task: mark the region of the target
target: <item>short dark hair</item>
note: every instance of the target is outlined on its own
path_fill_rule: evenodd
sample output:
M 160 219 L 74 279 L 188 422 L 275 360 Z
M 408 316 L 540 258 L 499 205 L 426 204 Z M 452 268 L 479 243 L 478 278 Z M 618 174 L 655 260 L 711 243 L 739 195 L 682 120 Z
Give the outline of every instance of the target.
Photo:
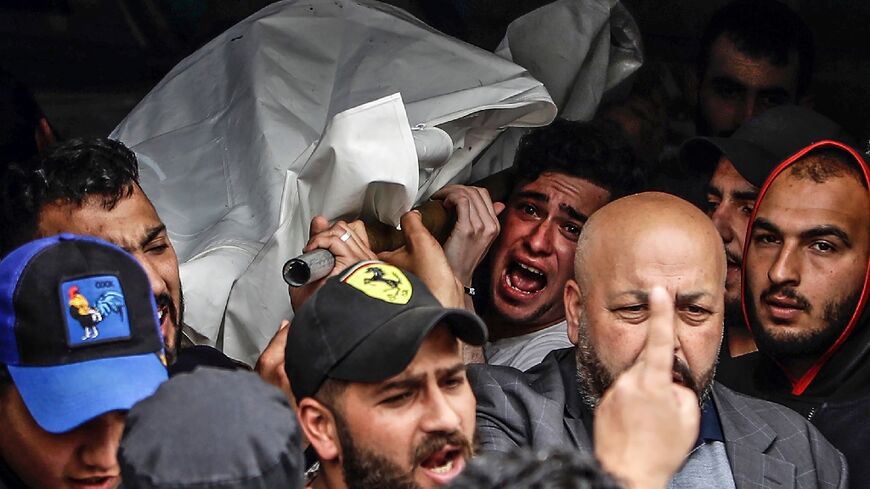
M 350 382 L 327 377 L 315 394 L 314 398 L 331 409 L 332 410 L 338 410 L 337 405 L 338 397 L 345 391 Z
M 622 486 L 601 468 L 591 455 L 582 453 L 575 450 L 534 451 L 526 447 L 517 447 L 506 453 L 488 453 L 471 461 L 468 466 L 447 488 L 452 489 L 489 489 L 504 488 L 527 489 L 618 489 Z
M 88 199 L 96 196 L 101 198 L 100 204 L 107 210 L 113 209 L 120 199 L 130 197 L 138 183 L 138 164 L 135 154 L 121 142 L 104 138 L 76 138 L 51 148 L 46 152 L 27 162 L 10 165 L 3 183 L 2 210 L 0 221 L 4 227 L 2 243 L 2 257 L 16 247 L 35 238 L 40 215 L 45 205 L 58 201 L 81 205 Z
M 699 81 L 703 79 L 708 67 L 713 43 L 723 35 L 733 42 L 739 51 L 754 58 L 762 58 L 777 66 L 784 66 L 788 64 L 792 52 L 797 52 L 798 72 L 797 88 L 795 96 L 799 98 L 807 92 L 812 77 L 815 53 L 814 41 L 812 32 L 800 16 L 785 4 L 776 0 L 735 0 L 715 12 L 708 23 L 700 41 L 700 48 L 697 65 Z
M 832 178 L 851 177 L 856 179 L 864 188 L 868 188 L 868 183 L 858 166 L 858 162 L 847 152 L 839 148 L 824 147 L 809 152 L 789 167 L 788 171 L 790 175 L 798 179 L 811 180 L 816 183 L 824 183 Z
M 610 192 L 610 200 L 641 191 L 645 184 L 645 171 L 634 155 L 633 150 L 617 127 L 606 123 L 572 121 L 557 119 L 550 125 L 532 130 L 521 139 L 514 160 L 514 168 L 520 182 L 535 181 L 543 172 L 557 172 L 584 179 Z

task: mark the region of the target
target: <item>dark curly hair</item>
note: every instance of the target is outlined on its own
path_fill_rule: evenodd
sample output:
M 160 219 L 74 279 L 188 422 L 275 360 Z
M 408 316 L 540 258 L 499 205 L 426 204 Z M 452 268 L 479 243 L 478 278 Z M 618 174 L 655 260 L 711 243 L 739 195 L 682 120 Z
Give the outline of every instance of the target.
M 104 138 L 83 139 L 76 138 L 51 148 L 46 152 L 27 162 L 10 165 L 3 183 L 2 210 L 0 217 L 3 226 L 2 247 L 1 253 L 3 257 L 16 247 L 35 238 L 40 215 L 45 205 L 56 201 L 81 205 L 88 199 L 99 196 L 101 205 L 108 210 L 113 209 L 120 199 L 131 197 L 139 177 L 136 155 L 121 142 Z
M 645 171 L 640 162 L 636 159 L 630 146 L 619 129 L 614 125 L 602 122 L 583 122 L 558 119 L 548 126 L 532 130 L 520 140 L 513 166 L 521 184 L 537 179 L 543 172 L 557 172 L 584 179 L 609 191 L 611 200 L 643 190 L 645 183 Z
M 583 454 L 575 450 L 533 451 L 528 448 L 515 448 L 507 453 L 488 453 L 471 461 L 464 471 L 449 485 L 447 489 L 620 489 L 620 484 L 602 469 L 598 463 L 588 454 Z

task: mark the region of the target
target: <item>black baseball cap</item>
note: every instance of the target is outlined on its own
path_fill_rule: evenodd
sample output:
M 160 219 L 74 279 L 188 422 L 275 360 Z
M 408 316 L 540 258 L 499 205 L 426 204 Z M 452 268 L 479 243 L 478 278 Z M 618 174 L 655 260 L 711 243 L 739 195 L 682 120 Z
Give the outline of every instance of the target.
M 411 362 L 428 333 L 438 324 L 446 323 L 455 336 L 469 344 L 477 346 L 484 344 L 487 338 L 487 330 L 482 320 L 470 311 L 443 307 L 418 277 L 380 261 L 363 261 L 327 281 L 297 312 L 289 329 L 285 353 L 285 369 L 294 395 L 297 400 L 314 395 L 327 378 L 355 382 L 377 382 L 398 374 Z
M 821 140 L 835 140 L 854 146 L 849 136 L 837 123 L 822 115 L 804 107 L 793 105 L 785 105 L 770 109 L 746 121 L 729 137 L 696 137 L 688 140 L 681 146 L 680 157 L 687 165 L 706 167 L 712 171 L 723 154 L 728 158 L 740 175 L 756 187 L 761 187 L 769 174 L 777 165 L 801 149 Z
M 0 363 L 5 365 L 26 407 L 39 426 L 51 433 L 63 433 L 107 412 L 130 409 L 135 403 L 152 394 L 167 377 L 155 302 L 147 275 L 135 258 L 116 246 L 94 238 L 62 234 L 28 243 L 10 253 L 0 264 Z

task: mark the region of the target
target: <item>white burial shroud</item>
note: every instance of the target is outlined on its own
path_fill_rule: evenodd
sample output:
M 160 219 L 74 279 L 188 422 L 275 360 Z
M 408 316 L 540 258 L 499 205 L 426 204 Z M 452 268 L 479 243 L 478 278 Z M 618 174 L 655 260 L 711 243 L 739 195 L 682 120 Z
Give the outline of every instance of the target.
M 508 127 L 532 127 L 548 124 L 558 111 L 543 85 L 516 63 L 439 33 L 400 9 L 372 1 L 312 0 L 277 2 L 237 24 L 176 65 L 110 135 L 128 144 L 139 156 L 142 188 L 155 204 L 179 256 L 185 303 L 185 320 L 200 341 L 217 346 L 232 357 L 252 364 L 275 332 L 281 319 L 293 317 L 286 286 L 281 277 L 282 264 L 305 246 L 310 218 L 319 214 L 331 219 L 370 216 L 395 225 L 402 214 L 448 183 L 469 181 L 472 160 Z M 569 12 L 591 2 L 559 1 L 557 5 Z M 590 87 L 595 105 L 607 86 Z M 611 7 L 614 1 L 592 2 Z

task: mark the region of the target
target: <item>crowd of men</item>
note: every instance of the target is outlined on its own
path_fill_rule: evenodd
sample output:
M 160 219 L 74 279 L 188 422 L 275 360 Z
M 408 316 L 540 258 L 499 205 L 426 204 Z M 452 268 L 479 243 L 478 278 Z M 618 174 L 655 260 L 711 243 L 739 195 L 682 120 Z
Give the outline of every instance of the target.
M 623 487 L 628 488 L 868 488 L 870 471 L 865 464 L 870 428 L 861 428 L 870 403 L 870 169 L 848 134 L 835 122 L 807 107 L 813 59 L 812 33 L 795 13 L 775 0 L 736 0 L 714 15 L 703 38 L 698 70 L 698 134 L 681 145 L 677 164 L 654 166 L 617 122 L 559 120 L 525 135 L 515 155 L 510 196 L 497 203 L 484 188 L 451 184 L 433 195 L 457 216 L 447 242 L 438 243 L 416 210 L 402 216 L 403 248 L 378 254 L 370 248 L 365 223 L 313 219 L 305 251 L 328 249 L 336 258 L 329 277 L 288 291 L 296 316 L 282 324 L 254 367 L 229 358 L 186 325 L 178 261 L 164 223 L 138 182 L 137 156 L 117 140 L 76 138 L 50 146 L 50 127 L 42 117 L 26 135 L 34 157 L 4 164 L 0 252 L 0 488 L 264 488 L 268 487 L 367 488 Z M 677 187 L 664 170 L 685 168 Z M 706 207 L 700 210 L 690 199 L 706 193 Z

